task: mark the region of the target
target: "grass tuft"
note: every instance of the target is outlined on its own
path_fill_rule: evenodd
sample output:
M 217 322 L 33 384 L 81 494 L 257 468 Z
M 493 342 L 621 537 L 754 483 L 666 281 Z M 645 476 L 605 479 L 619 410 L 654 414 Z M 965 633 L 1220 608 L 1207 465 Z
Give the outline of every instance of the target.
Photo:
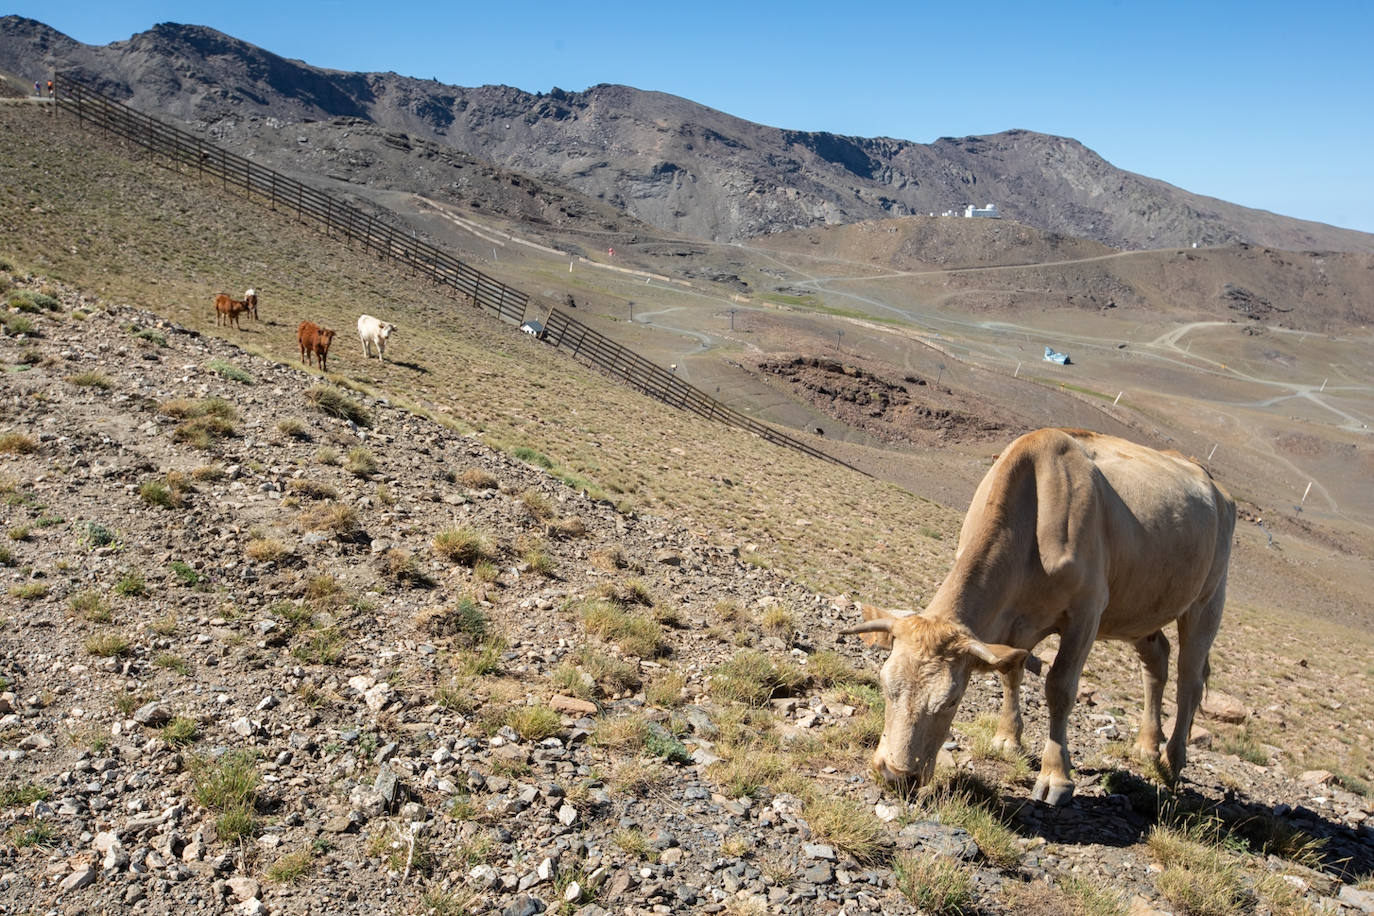
M 192 758 L 190 765 L 193 783 L 193 794 L 197 802 L 217 816 L 217 831 L 220 842 L 232 844 L 235 840 L 253 835 L 257 828 L 256 804 L 259 779 L 253 753 L 246 751 L 228 751 L 216 759 Z
M 975 911 L 976 891 L 972 869 L 958 860 L 932 852 L 904 852 L 897 856 L 893 866 L 897 888 L 908 901 L 920 911 L 941 916 L 962 916 Z
M 351 422 L 358 426 L 369 427 L 372 421 L 371 415 L 364 407 L 353 400 L 336 387 L 328 385 L 316 385 L 305 392 L 305 398 L 315 408 L 326 415 Z
M 741 650 L 713 671 L 710 684 L 712 695 L 724 700 L 741 702 L 751 706 L 761 707 L 773 698 L 791 695 L 806 682 L 806 674 L 789 661 L 777 661 L 756 650 Z
M 496 554 L 494 543 L 488 535 L 467 527 L 458 527 L 441 532 L 433 538 L 432 546 L 436 553 L 448 561 L 471 567 L 481 561 L 494 559 Z
M 529 741 L 538 741 L 557 734 L 561 727 L 561 718 L 557 712 L 547 706 L 541 705 L 515 707 L 507 713 L 506 722 L 522 739 Z
M 0 434 L 0 453 L 17 455 L 37 453 L 39 446 L 38 441 L 32 437 L 22 433 L 14 432 Z
M 251 374 L 239 367 L 227 361 L 219 359 L 214 359 L 206 363 L 207 369 L 218 374 L 226 379 L 248 385 L 254 384 L 254 379 Z

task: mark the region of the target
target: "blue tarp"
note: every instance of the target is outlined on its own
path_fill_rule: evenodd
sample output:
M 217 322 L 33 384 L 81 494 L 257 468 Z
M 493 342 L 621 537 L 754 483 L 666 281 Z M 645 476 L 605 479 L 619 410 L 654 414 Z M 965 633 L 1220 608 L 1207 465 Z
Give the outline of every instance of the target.
M 1056 363 L 1062 365 L 1066 365 L 1070 364 L 1070 358 L 1068 352 L 1058 352 L 1049 346 L 1045 346 L 1044 360 Z

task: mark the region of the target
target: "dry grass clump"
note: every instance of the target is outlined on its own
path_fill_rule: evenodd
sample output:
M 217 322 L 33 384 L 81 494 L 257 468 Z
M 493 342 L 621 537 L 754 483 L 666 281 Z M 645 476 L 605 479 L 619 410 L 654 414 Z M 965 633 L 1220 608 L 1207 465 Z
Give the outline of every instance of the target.
M 819 650 L 806 658 L 805 670 L 813 685 L 820 689 L 833 688 L 849 689 L 858 686 L 867 686 L 876 687 L 878 682 L 877 676 L 872 670 L 856 668 L 843 656 L 832 650 Z M 852 705 L 863 705 L 857 702 Z
M 132 644 L 128 638 L 120 634 L 107 632 L 93 635 L 86 640 L 85 647 L 89 654 L 99 657 L 124 657 L 132 653 Z
M 495 559 L 497 553 L 493 539 L 488 535 L 468 527 L 458 527 L 443 531 L 434 537 L 432 546 L 437 555 L 452 562 L 471 567 L 482 561 L 489 561 Z
M 91 387 L 103 390 L 110 390 L 113 386 L 113 382 L 108 376 L 101 372 L 92 370 L 66 376 L 64 380 L 73 385 L 79 387 Z
M 789 609 L 779 604 L 770 604 L 760 614 L 758 620 L 761 629 L 769 635 L 776 636 L 786 642 L 790 642 L 796 634 L 796 625 L 794 616 Z
M 899 854 L 892 864 L 898 890 L 920 911 L 938 916 L 963 916 L 974 911 L 976 899 L 976 888 L 972 869 L 957 859 L 929 851 L 912 851 Z
M 638 798 L 664 791 L 674 778 L 672 771 L 655 760 L 647 760 L 634 756 L 617 762 L 612 771 L 609 785 L 612 790 L 621 794 Z
M 371 415 L 364 407 L 350 398 L 339 389 L 330 385 L 315 385 L 305 392 L 305 399 L 320 412 L 333 417 L 349 421 L 358 426 L 367 427 L 371 425 Z
M 586 699 L 602 697 L 615 697 L 638 689 L 641 684 L 638 666 L 634 663 L 588 646 L 583 646 L 557 669 L 552 676 L 555 687 L 565 693 Z
M 324 502 L 311 507 L 301 512 L 299 519 L 301 525 L 310 530 L 326 531 L 341 539 L 346 539 L 355 535 L 359 529 L 356 509 L 336 502 Z
M 329 484 L 305 478 L 295 478 L 288 482 L 287 486 L 292 495 L 311 500 L 332 500 L 338 497 L 337 490 Z
M 561 716 L 550 707 L 543 705 L 515 707 L 508 711 L 505 722 L 525 741 L 539 741 L 557 734 L 561 728 Z
M 176 399 L 162 403 L 158 409 L 166 415 L 183 420 L 173 431 L 173 439 L 198 448 L 207 449 L 217 441 L 236 435 L 237 412 L 229 402 L 219 398 L 202 399 Z
M 590 740 L 594 745 L 623 752 L 636 752 L 644 748 L 650 732 L 650 722 L 643 714 L 634 714 L 600 719 Z
M 279 540 L 270 537 L 252 538 L 245 544 L 244 551 L 245 555 L 257 562 L 270 563 L 276 563 L 288 554 L 288 548 Z
M 1156 880 L 1156 886 L 1165 897 L 1191 916 L 1221 916 L 1245 910 L 1253 903 L 1252 892 L 1247 886 L 1243 868 L 1234 848 L 1230 848 L 1217 826 L 1198 821 L 1191 824 L 1157 824 L 1147 837 L 1147 846 L 1163 869 Z
M 773 698 L 792 695 L 807 681 L 806 673 L 789 661 L 773 659 L 761 652 L 754 650 L 739 650 L 731 659 L 715 668 L 711 675 L 710 688 L 712 695 L 722 700 L 739 702 L 760 708 Z
M 217 816 L 216 828 L 219 841 L 232 844 L 235 840 L 251 836 L 257 829 L 256 802 L 259 779 L 252 751 L 229 751 L 213 761 L 205 758 L 194 757 L 188 762 L 193 782 L 193 793 L 196 801 Z
M 591 598 L 583 601 L 578 608 L 578 613 L 587 632 L 617 645 L 627 654 L 645 658 L 654 658 L 668 653 L 670 648 L 663 638 L 660 624 L 648 616 L 632 613 L 620 602 L 603 598 Z
M 11 585 L 8 590 L 10 595 L 25 600 L 35 600 L 47 596 L 50 588 L 43 582 L 25 582 Z
M 198 467 L 191 472 L 191 477 L 194 481 L 201 482 L 213 482 L 221 480 L 226 476 L 225 470 L 217 465 L 212 464 Z
M 426 609 L 417 615 L 416 623 L 420 630 L 433 637 L 456 637 L 464 639 L 470 644 L 476 644 L 485 638 L 488 626 L 487 618 L 475 602 L 468 598 L 463 598 L 453 605 Z
M 377 461 L 369 450 L 361 446 L 355 446 L 347 452 L 344 469 L 358 477 L 366 478 L 376 473 L 378 469 Z
M 162 402 L 158 408 L 160 413 L 177 419 L 186 420 L 209 416 L 218 417 L 234 423 L 237 419 L 237 412 L 231 403 L 221 398 L 192 399 L 188 398 L 180 398 Z
M 221 359 L 213 359 L 206 363 L 206 369 L 216 373 L 225 379 L 238 382 L 245 385 L 251 385 L 255 383 L 251 374 L 237 365 Z
M 975 775 L 963 771 L 952 774 L 939 774 L 923 800 L 922 809 L 926 815 L 944 824 L 960 827 L 971 835 L 986 859 L 999 868 L 1013 868 L 1020 860 L 1021 852 L 1016 835 L 1009 825 L 1010 813 L 1002 802 L 998 790 Z
M 347 638 L 338 627 L 328 626 L 308 629 L 290 651 L 293 657 L 308 664 L 323 665 L 336 665 L 343 659 L 347 646 Z
M 497 489 L 499 485 L 497 478 L 492 474 L 484 469 L 478 468 L 468 468 L 458 475 L 457 482 L 467 489 L 478 490 Z
M 684 695 L 687 683 L 686 675 L 679 671 L 665 670 L 651 680 L 645 688 L 645 698 L 647 703 L 653 706 L 663 708 L 676 708 L 685 705 L 687 699 Z
M 618 546 L 602 547 L 590 552 L 588 559 L 592 568 L 605 572 L 613 572 L 627 567 L 628 562 L 622 548 Z
M 280 857 L 269 866 L 264 872 L 264 876 L 270 881 L 276 883 L 294 883 L 309 873 L 314 868 L 315 856 L 314 850 L 310 847 L 306 846 Z
M 300 441 L 308 441 L 311 437 L 310 431 L 304 422 L 296 417 L 281 419 L 276 425 L 277 432 L 284 437 Z
M 39 446 L 38 441 L 32 437 L 18 432 L 0 433 L 0 453 L 17 455 L 37 453 Z
M 140 496 L 146 505 L 170 509 L 182 508 L 185 504 L 187 495 L 194 490 L 189 478 L 180 472 L 172 471 L 167 474 L 163 480 L 150 480 L 143 483 L 139 490 Z
M 383 575 L 400 586 L 430 588 L 436 584 L 435 580 L 424 571 L 416 557 L 408 551 L 400 548 L 391 548 L 383 553 L 380 559 Z
M 77 593 L 69 599 L 69 605 L 74 613 L 92 622 L 99 623 L 107 623 L 113 618 L 108 604 L 99 593 L 93 590 L 86 590 Z
M 547 578 L 557 578 L 557 561 L 541 546 L 535 546 L 524 551 L 521 558 L 528 572 Z
M 525 490 L 520 495 L 521 502 L 527 511 L 534 519 L 547 522 L 553 519 L 557 515 L 556 510 L 551 499 L 544 494 L 536 490 Z
M 579 516 L 571 516 L 557 519 L 548 525 L 548 530 L 551 535 L 564 540 L 583 537 L 588 531 L 585 523 Z
M 886 856 L 889 843 L 886 829 L 873 813 L 870 807 L 848 797 L 814 792 L 805 801 L 803 814 L 814 833 L 828 843 L 848 853 L 862 864 L 873 864 L 879 862 Z

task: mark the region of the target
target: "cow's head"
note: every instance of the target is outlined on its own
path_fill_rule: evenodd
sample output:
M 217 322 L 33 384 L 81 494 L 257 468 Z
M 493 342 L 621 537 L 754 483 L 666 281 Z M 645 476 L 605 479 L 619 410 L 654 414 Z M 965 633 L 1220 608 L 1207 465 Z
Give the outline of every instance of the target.
M 1024 663 L 1028 652 L 1008 646 L 983 643 L 961 626 L 916 615 L 899 616 L 887 610 L 860 604 L 866 622 L 841 631 L 862 634 L 866 642 L 892 650 L 879 675 L 886 706 L 884 732 L 873 758 L 874 769 L 887 781 L 918 788 L 931 780 L 936 760 L 973 671 L 1008 670 Z
M 331 343 L 336 331 L 332 329 L 320 328 L 318 332 L 318 342 L 320 347 L 327 350 Z
M 385 322 L 380 322 L 378 330 L 378 335 L 381 341 L 387 341 L 389 338 L 395 330 L 395 326 L 393 324 Z

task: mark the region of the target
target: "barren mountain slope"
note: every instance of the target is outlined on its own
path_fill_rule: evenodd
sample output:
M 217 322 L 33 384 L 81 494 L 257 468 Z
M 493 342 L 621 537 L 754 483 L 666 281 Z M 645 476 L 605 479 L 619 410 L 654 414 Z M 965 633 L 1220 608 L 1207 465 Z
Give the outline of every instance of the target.
M 1253 525 L 1240 534 L 1236 591 L 1213 660 L 1213 705 L 1180 791 L 1167 794 L 1123 754 L 1141 699 L 1133 654 L 1118 645 L 1094 650 L 1070 734 L 1083 797 L 1065 811 L 1026 805 L 1026 763 L 988 756 L 986 715 L 997 707 L 995 680 L 976 682 L 954 732 L 949 786 L 977 794 L 917 808 L 865 779 L 881 699 L 871 679 L 878 659 L 834 634 L 855 612 L 836 590 L 918 605 L 950 563 L 959 514 L 918 496 L 776 449 L 622 391 L 531 339 L 473 313 L 389 265 L 52 118 L 7 111 L 0 140 L 0 255 L 8 264 L 0 397 L 8 594 L 0 651 L 12 687 L 0 732 L 0 902 L 15 909 L 302 912 L 623 911 L 916 913 L 932 862 L 968 879 L 968 904 L 990 913 L 1071 913 L 1089 891 L 1172 912 L 1209 878 L 1146 846 L 1152 826 L 1194 806 L 1224 819 L 1226 877 L 1222 912 L 1363 903 L 1357 875 L 1371 870 L 1368 631 L 1312 618 L 1304 601 L 1322 592 L 1318 551 L 1296 532 L 1279 531 L 1283 552 L 1265 550 Z M 401 321 L 386 364 L 363 361 L 345 332 L 330 357 L 345 402 L 366 409 L 372 426 L 322 413 L 307 392 L 320 379 L 295 365 L 294 324 L 306 316 L 345 329 L 363 304 Z M 264 290 L 263 322 L 215 329 L 207 295 L 251 283 Z M 1040 683 L 1027 684 L 1028 747 L 1044 740 Z M 951 477 L 977 462 L 949 451 L 933 456 Z M 443 425 L 401 408 L 423 402 Z
M 228 121 L 367 118 L 381 127 L 435 139 L 486 161 L 563 183 L 663 229 L 714 239 L 734 239 L 819 225 L 958 208 L 995 201 L 1006 215 L 1038 228 L 1132 248 L 1249 242 L 1293 249 L 1374 250 L 1374 236 L 1284 217 L 1197 195 L 1114 167 L 1076 141 L 1022 130 L 922 144 L 887 138 L 858 138 L 761 126 L 666 94 L 604 84 L 581 92 L 530 93 L 504 86 L 454 87 L 400 75 L 341 73 L 290 60 L 204 27 L 164 24 L 103 48 L 81 45 L 37 22 L 12 16 L 0 19 L 0 72 L 67 69 L 136 107 L 209 128 Z
M 456 430 L 137 310 L 113 305 L 59 284 L 20 278 L 11 300 L 30 302 L 25 330 L 0 340 L 4 431 L 0 473 L 9 611 L 0 634 L 0 769 L 0 905 L 15 909 L 304 913 L 573 912 L 586 916 L 660 907 L 676 912 L 916 913 L 926 911 L 935 860 L 968 882 L 963 899 L 987 913 L 1066 913 L 1090 898 L 1167 911 L 1204 877 L 1158 869 L 1146 835 L 1175 811 L 1200 810 L 1232 833 L 1226 899 L 1245 910 L 1367 904 L 1354 879 L 1374 865 L 1369 801 L 1329 782 L 1351 775 L 1290 775 L 1292 750 L 1256 742 L 1252 728 L 1278 728 L 1309 703 L 1367 709 L 1366 674 L 1290 657 L 1314 637 L 1239 610 L 1223 635 L 1218 680 L 1253 691 L 1244 672 L 1260 665 L 1304 692 L 1290 707 L 1252 708 L 1214 689 L 1205 721 L 1222 752 L 1195 747 L 1187 781 L 1164 803 L 1114 740 L 1136 722 L 1137 684 L 1124 650 L 1101 646 L 1090 661 L 1072 731 L 1081 797 L 1064 810 L 1024 804 L 1025 766 L 986 752 L 987 717 L 997 704 L 996 678 L 977 678 L 952 737 L 945 795 L 914 805 L 867 780 L 863 766 L 881 724 L 872 658 L 834 633 L 857 613 L 845 600 L 816 594 L 657 515 L 622 512 Z M 1043 737 L 1038 682 L 1027 689 L 1029 740 Z

